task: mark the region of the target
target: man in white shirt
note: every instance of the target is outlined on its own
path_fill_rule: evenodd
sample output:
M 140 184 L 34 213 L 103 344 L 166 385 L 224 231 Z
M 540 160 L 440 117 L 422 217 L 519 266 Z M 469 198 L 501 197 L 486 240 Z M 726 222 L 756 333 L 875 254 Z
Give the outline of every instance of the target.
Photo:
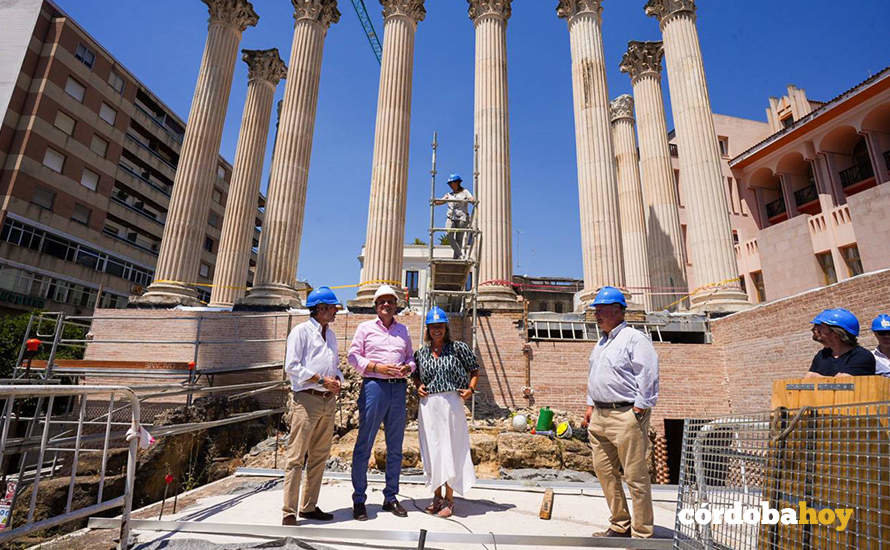
M 626 301 L 622 292 L 615 287 L 605 286 L 597 293 L 594 303 L 596 321 L 603 335 L 590 355 L 587 406 L 584 424 L 588 426 L 589 442 L 593 451 L 594 469 L 603 489 L 604 495 L 611 512 L 610 526 L 606 531 L 593 534 L 598 537 L 653 537 L 654 521 L 649 473 L 646 457 L 651 410 L 657 403 L 659 382 L 658 358 L 653 345 L 646 335 L 628 326 L 624 319 Z M 621 469 L 632 497 L 633 517 L 629 512 L 621 480 Z
M 282 525 L 296 525 L 297 506 L 299 501 L 302 472 L 305 463 L 307 474 L 306 485 L 299 511 L 302 518 L 326 521 L 333 519 L 333 515 L 322 511 L 317 505 L 325 464 L 329 457 L 333 433 L 336 398 L 344 378 L 339 368 L 338 347 L 335 334 L 328 326 L 335 318 L 339 302 L 329 287 L 320 287 L 309 294 L 306 304 L 310 311 L 310 318 L 293 329 L 288 336 L 284 369 L 291 383 L 292 397 L 288 409 L 290 430 L 287 442 Z
M 878 342 L 877 346 L 873 352 L 876 362 L 875 374 L 890 377 L 890 315 L 885 314 L 881 314 L 873 320 L 871 328 Z
M 461 176 L 457 174 L 452 174 L 447 181 L 452 191 L 435 201 L 436 205 L 448 204 L 446 228 L 465 229 L 469 227 L 469 204 L 473 199 L 473 195 L 461 186 L 462 180 Z M 461 231 L 455 231 L 447 234 L 455 259 L 461 258 L 464 245 L 467 241 L 467 232 Z M 464 202 L 446 202 L 448 201 L 466 201 Z

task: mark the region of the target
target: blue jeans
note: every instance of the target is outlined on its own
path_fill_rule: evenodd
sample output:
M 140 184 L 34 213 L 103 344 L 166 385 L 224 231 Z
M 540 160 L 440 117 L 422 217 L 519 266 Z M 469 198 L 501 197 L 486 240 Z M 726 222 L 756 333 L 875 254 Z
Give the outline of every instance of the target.
M 385 475 L 384 502 L 395 501 L 399 488 L 399 478 L 402 460 L 402 447 L 406 422 L 406 381 L 392 383 L 371 378 L 365 378 L 357 403 L 359 412 L 359 431 L 353 453 L 351 475 L 354 491 L 352 496 L 354 504 L 364 504 L 366 499 L 368 463 L 376 435 L 382 422 L 384 426 L 387 453 Z

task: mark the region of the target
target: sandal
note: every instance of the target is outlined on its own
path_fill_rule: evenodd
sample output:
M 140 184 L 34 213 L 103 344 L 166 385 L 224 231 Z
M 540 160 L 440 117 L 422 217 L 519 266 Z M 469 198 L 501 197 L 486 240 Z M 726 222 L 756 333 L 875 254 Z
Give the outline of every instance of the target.
M 424 510 L 427 514 L 434 515 L 438 513 L 442 506 L 444 499 L 435 495 L 432 502 L 428 507 L 427 506 Z
M 453 501 L 443 501 L 442 506 L 436 515 L 439 517 L 446 518 L 450 517 L 453 513 L 454 503 Z

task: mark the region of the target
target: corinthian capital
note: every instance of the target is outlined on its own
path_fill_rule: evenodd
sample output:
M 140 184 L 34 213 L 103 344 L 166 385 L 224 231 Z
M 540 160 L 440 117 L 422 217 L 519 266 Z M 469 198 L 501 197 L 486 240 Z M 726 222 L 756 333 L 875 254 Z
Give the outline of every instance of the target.
M 469 17 L 475 22 L 481 18 L 487 16 L 497 17 L 506 21 L 511 15 L 511 6 L 512 0 L 467 0 L 469 5 L 468 9 Z
M 570 20 L 577 15 L 585 13 L 591 13 L 600 16 L 602 11 L 602 0 L 559 0 L 556 10 L 558 17 Z
M 619 67 L 620 71 L 628 74 L 633 82 L 644 76 L 652 76 L 660 81 L 662 68 L 662 62 L 664 55 L 663 42 L 648 42 L 632 41 L 628 43 L 628 49 L 623 58 Z
M 337 8 L 337 0 L 291 0 L 294 7 L 294 17 L 295 21 L 304 20 L 308 20 L 321 23 L 326 29 L 339 21 L 341 14 Z
M 273 86 L 277 86 L 281 79 L 286 77 L 287 69 L 285 64 L 281 59 L 277 48 L 263 50 L 254 50 L 242 49 L 242 59 L 248 66 L 248 81 L 259 80 L 269 81 Z
M 614 122 L 621 119 L 627 119 L 634 120 L 634 101 L 631 95 L 624 94 L 611 101 L 610 106 L 610 120 Z
M 384 19 L 397 16 L 407 17 L 416 22 L 422 21 L 425 17 L 426 13 L 424 6 L 424 0 L 379 0 L 383 8 L 383 13 Z
M 230 26 L 237 27 L 242 33 L 247 27 L 256 25 L 259 18 L 249 0 L 201 0 L 208 6 L 210 14 L 210 23 L 221 23 Z
M 696 10 L 695 0 L 648 0 L 644 8 L 646 14 L 657 19 L 661 25 L 665 24 L 673 17 L 684 12 L 694 15 Z

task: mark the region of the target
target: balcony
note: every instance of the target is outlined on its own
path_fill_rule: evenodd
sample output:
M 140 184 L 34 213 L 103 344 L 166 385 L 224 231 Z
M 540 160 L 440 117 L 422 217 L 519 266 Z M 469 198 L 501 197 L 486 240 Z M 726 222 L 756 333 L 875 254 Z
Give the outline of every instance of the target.
M 154 256 L 158 256 L 158 251 L 153 249 L 121 236 L 118 234 L 111 231 L 106 228 L 103 229 L 103 234 L 107 236 L 122 242 L 138 249 L 149 254 Z
M 163 194 L 168 198 L 171 196 L 172 188 L 160 184 L 144 177 L 123 163 L 119 163 L 119 167 L 129 175 L 145 183 Z
M 142 149 L 148 152 L 156 159 L 171 169 L 175 173 L 177 167 L 171 162 L 156 151 L 131 134 L 127 133 L 126 138 Z
M 111 198 L 115 203 L 119 204 L 129 210 L 136 213 L 153 222 L 160 225 L 164 225 L 164 221 L 160 220 L 157 216 L 150 213 L 146 211 L 128 203 L 120 198 L 112 194 Z
M 156 125 L 162 129 L 176 142 L 181 145 L 183 141 L 183 135 L 176 132 L 166 126 L 163 121 L 159 120 L 154 113 L 151 112 L 142 106 L 138 102 L 133 105 Z
M 818 200 L 818 192 L 815 185 L 810 185 L 810 186 L 794 191 L 795 204 L 799 207 L 811 202 Z
M 874 177 L 874 173 L 870 164 L 862 164 L 852 166 L 840 172 L 839 174 L 841 182 L 843 188 L 848 188 L 870 178 Z
M 769 219 L 776 217 L 785 213 L 786 211 L 786 206 L 783 197 L 778 199 L 770 202 L 765 205 L 766 212 Z

